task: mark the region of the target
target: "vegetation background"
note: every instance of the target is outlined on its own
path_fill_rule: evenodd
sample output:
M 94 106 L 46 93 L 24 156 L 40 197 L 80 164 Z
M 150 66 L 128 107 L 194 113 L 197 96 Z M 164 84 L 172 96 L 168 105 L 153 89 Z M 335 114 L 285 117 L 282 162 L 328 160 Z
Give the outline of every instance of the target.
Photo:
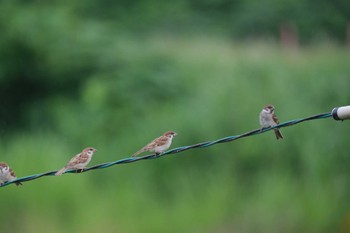
M 169 129 L 178 132 L 172 147 L 187 145 L 241 133 L 258 128 L 258 115 L 264 105 L 273 103 L 281 121 L 289 120 L 329 111 L 334 107 L 350 104 L 350 68 L 349 52 L 346 47 L 346 31 L 350 14 L 350 3 L 346 0 L 259 1 L 255 0 L 175 0 L 171 1 L 149 0 L 132 1 L 86 0 L 35 1 L 3 0 L 0 4 L 0 142 L 1 160 L 9 163 L 19 177 L 61 168 L 71 157 L 89 145 L 98 149 L 90 165 L 128 157 L 151 140 Z M 100 232 L 144 233 L 165 232 L 217 233 L 240 232 L 306 232 L 311 233 L 350 232 L 349 121 L 339 122 L 326 119 L 282 129 L 285 140 L 276 141 L 272 132 L 204 149 L 189 150 L 175 156 L 118 166 L 77 175 L 67 174 L 60 177 L 47 177 L 26 183 L 20 187 L 12 185 L 0 189 L 0 218 L 1 232 L 23 233 Z M 279 32 L 287 27 L 287 44 L 283 44 Z

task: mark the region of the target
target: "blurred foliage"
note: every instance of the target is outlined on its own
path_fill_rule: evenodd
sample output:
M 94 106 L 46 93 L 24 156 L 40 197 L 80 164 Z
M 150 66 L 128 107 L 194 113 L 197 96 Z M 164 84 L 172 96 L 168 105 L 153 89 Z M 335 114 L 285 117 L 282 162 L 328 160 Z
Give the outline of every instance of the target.
M 207 36 L 211 33 L 219 33 L 236 38 L 254 38 L 276 37 L 280 23 L 286 22 L 296 26 L 300 32 L 302 40 L 308 41 L 323 38 L 343 40 L 350 10 L 350 5 L 344 0 L 315 2 L 306 0 L 300 2 L 271 0 L 266 2 L 242 0 L 233 2 L 225 0 L 215 1 L 186 1 L 180 0 L 168 2 L 153 0 L 133 1 L 98 1 L 94 0 L 80 1 L 22 1 L 1 1 L 1 11 L 0 26 L 2 33 L 0 40 L 0 66 L 0 93 L 3 107 L 0 112 L 8 127 L 25 127 L 26 113 L 33 108 L 32 104 L 39 102 L 41 107 L 43 101 L 63 95 L 70 98 L 77 98 L 77 88 L 92 76 L 108 79 L 111 74 L 123 85 L 127 75 L 139 75 L 130 62 L 134 54 L 120 54 L 121 41 L 136 37 L 140 39 L 139 43 L 143 44 L 143 38 L 158 32 L 177 34 L 203 34 Z M 150 54 L 151 58 L 141 57 L 151 64 L 144 64 L 150 72 L 158 68 L 158 76 L 162 77 L 166 73 L 172 73 L 171 67 L 159 66 L 157 59 L 163 60 L 164 64 L 170 63 L 160 54 L 158 58 Z M 145 74 L 144 78 L 149 85 L 153 85 L 154 79 Z M 164 86 L 161 80 L 156 84 Z M 46 118 L 45 111 L 41 114 Z M 141 45 L 138 49 L 145 49 Z
M 270 1 L 263 4 L 256 1 L 180 1 L 165 2 L 152 0 L 138 1 L 17 1 L 13 0 L 0 2 L 0 25 L 2 34 L 0 38 L 0 128 L 2 160 L 8 162 L 20 177 L 60 168 L 76 153 L 86 146 L 95 146 L 98 150 L 91 163 L 95 164 L 127 157 L 151 140 L 169 129 L 179 133 L 172 146 L 186 145 L 236 134 L 258 128 L 258 113 L 266 103 L 274 103 L 281 121 L 297 118 L 328 111 L 334 107 L 349 104 L 350 64 L 348 51 L 336 43 L 314 40 L 326 34 L 335 39 L 342 38 L 349 10 L 346 1 L 314 2 Z M 349 164 L 347 135 L 350 124 L 327 119 L 283 129 L 284 141 L 278 141 L 269 133 L 203 149 L 192 150 L 157 160 L 140 162 L 77 175 L 66 174 L 58 178 L 48 177 L 26 183 L 22 187 L 8 186 L 0 189 L 1 203 L 0 223 L 3 231 L 32 233 L 44 230 L 51 232 L 247 232 L 350 232 L 349 177 Z M 260 38 L 275 34 L 281 20 L 296 23 L 303 37 L 318 42 L 293 51 L 282 51 L 274 41 L 260 42 Z M 254 41 L 232 40 L 232 38 L 247 38 L 256 36 Z

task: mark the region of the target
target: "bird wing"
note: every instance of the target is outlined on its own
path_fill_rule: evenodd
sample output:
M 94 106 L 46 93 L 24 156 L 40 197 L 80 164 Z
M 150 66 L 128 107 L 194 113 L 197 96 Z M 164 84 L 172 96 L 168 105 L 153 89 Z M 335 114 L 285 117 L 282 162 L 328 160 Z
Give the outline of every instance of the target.
M 277 116 L 275 115 L 272 116 L 273 121 L 277 124 L 279 124 L 279 121 Z
M 71 159 L 68 163 L 66 167 L 69 168 L 73 168 L 77 165 L 80 164 L 85 163 L 89 160 L 89 156 L 85 153 L 80 153 L 78 154 Z
M 150 146 L 151 148 L 155 148 L 156 147 L 165 145 L 168 141 L 168 138 L 165 136 L 161 136 L 157 138 L 153 141 L 147 145 L 147 147 Z
M 9 171 L 11 175 L 11 176 L 16 177 L 16 175 L 14 171 L 10 168 Z

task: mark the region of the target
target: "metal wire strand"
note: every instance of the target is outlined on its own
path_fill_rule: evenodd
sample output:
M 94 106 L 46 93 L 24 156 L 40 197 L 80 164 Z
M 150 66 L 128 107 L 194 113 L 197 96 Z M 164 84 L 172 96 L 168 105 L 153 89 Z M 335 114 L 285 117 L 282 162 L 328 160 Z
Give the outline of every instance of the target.
M 139 157 L 130 157 L 111 162 L 108 162 L 96 165 L 77 172 L 77 170 L 68 170 L 64 173 L 74 173 L 76 174 L 98 169 L 102 169 L 121 164 L 125 164 L 140 161 L 142 160 L 155 159 L 162 157 L 166 155 L 179 153 L 188 150 L 196 148 L 205 148 L 220 143 L 225 143 L 240 139 L 245 137 L 252 136 L 266 132 L 274 129 L 275 128 L 281 128 L 290 126 L 298 124 L 307 121 L 319 119 L 323 119 L 331 117 L 333 113 L 329 112 L 327 113 L 323 113 L 300 119 L 293 120 L 281 123 L 273 127 L 261 129 L 261 128 L 238 135 L 230 136 L 219 139 L 212 141 L 204 142 L 191 145 L 187 146 L 183 146 L 171 149 L 159 155 L 151 154 Z M 37 179 L 46 176 L 54 176 L 57 171 L 51 171 L 43 173 L 31 175 L 27 176 L 8 182 L 3 183 L 0 187 L 3 187 L 13 183 L 20 182 L 25 182 Z

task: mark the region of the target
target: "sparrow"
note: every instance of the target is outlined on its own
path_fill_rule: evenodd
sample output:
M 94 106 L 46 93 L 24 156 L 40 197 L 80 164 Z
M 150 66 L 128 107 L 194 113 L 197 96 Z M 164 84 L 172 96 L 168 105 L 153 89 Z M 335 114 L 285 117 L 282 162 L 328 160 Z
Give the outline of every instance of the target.
M 10 182 L 17 179 L 17 178 L 14 172 L 6 163 L 2 162 L 0 162 L 0 187 L 3 183 L 4 182 Z M 23 184 L 20 182 L 15 182 L 17 186 Z
M 146 151 L 153 151 L 158 155 L 166 151 L 170 146 L 172 142 L 173 137 L 177 135 L 178 134 L 172 131 L 167 131 L 161 136 L 155 139 L 151 142 L 149 143 L 140 150 L 131 156 L 134 157 Z
M 265 106 L 262 111 L 261 111 L 259 120 L 261 125 L 262 129 L 277 126 L 275 125 L 279 124 L 279 121 L 277 117 L 274 113 L 275 109 L 273 105 L 269 104 L 270 105 Z M 283 139 L 283 136 L 278 128 L 275 128 L 274 130 L 276 137 L 277 141 L 279 139 Z
M 92 156 L 96 151 L 97 150 L 91 147 L 87 147 L 80 153 L 74 156 L 67 164 L 67 165 L 60 170 L 55 173 L 55 176 L 57 176 L 61 175 L 65 172 L 70 169 L 74 169 L 83 171 L 84 169 L 91 160 L 92 158 Z

